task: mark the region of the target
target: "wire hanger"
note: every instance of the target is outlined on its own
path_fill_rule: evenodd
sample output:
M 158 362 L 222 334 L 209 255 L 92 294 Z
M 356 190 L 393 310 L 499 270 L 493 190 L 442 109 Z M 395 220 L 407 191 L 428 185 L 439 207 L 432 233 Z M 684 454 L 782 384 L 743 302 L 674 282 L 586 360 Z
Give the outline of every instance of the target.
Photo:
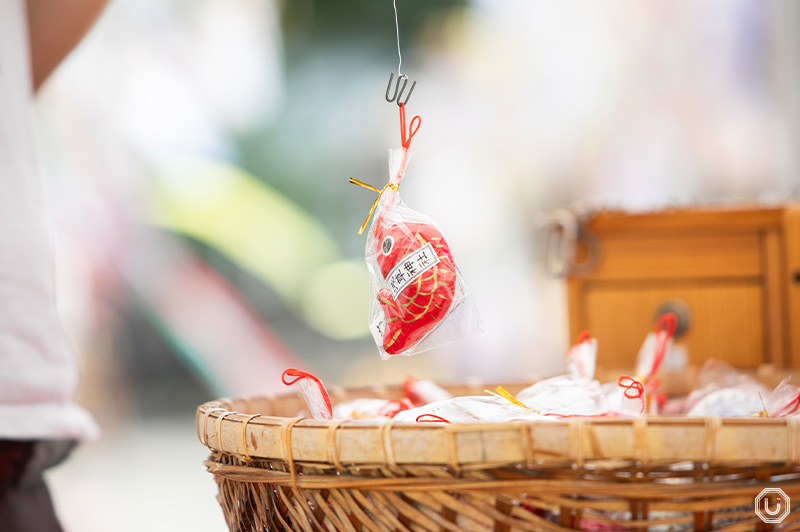
M 399 107 L 402 99 L 402 96 L 408 81 L 408 76 L 404 74 L 398 75 L 394 93 L 390 98 L 389 92 L 391 89 L 394 73 L 392 71 L 386 90 L 386 101 L 391 103 L 396 100 Z M 407 105 L 411 95 L 416 85 L 416 81 L 414 81 L 402 105 Z
M 396 3 L 396 0 L 393 0 L 393 4 L 395 16 L 398 54 L 399 61 L 398 68 L 398 76 L 395 87 L 394 94 L 390 97 L 389 93 L 391 89 L 394 73 L 390 73 L 390 77 L 385 94 L 386 101 L 390 103 L 396 101 L 398 106 L 400 106 L 403 94 L 407 85 L 409 79 L 407 75 L 401 73 L 402 58 L 400 48 L 399 31 L 399 27 Z M 411 95 L 416 85 L 416 81 L 413 81 L 412 85 L 402 104 L 407 105 Z

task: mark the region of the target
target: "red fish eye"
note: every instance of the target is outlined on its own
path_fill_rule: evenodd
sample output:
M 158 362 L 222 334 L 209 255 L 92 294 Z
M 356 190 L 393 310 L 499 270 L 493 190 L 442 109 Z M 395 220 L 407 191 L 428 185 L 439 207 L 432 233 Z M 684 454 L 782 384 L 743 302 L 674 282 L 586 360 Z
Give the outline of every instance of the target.
M 391 252 L 392 246 L 393 248 L 394 239 L 390 236 L 384 239 L 381 246 L 382 251 L 384 255 L 386 255 Z

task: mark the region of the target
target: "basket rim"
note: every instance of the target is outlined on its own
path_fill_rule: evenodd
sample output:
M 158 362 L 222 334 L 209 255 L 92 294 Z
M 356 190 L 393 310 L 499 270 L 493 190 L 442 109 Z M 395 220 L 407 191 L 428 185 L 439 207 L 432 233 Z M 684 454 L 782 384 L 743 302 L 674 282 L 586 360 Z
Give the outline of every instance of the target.
M 300 393 L 216 399 L 199 405 L 194 422 L 200 442 L 212 451 L 236 456 L 246 461 L 262 459 L 331 466 L 341 471 L 345 466 L 378 467 L 412 464 L 458 469 L 516 464 L 529 467 L 576 465 L 580 467 L 611 469 L 627 463 L 649 468 L 688 462 L 702 462 L 710 465 L 751 466 L 771 463 L 800 464 L 800 418 L 714 417 L 651 416 L 639 418 L 575 418 L 564 420 L 479 424 L 401 423 L 371 420 L 317 420 L 299 417 L 286 417 L 256 413 L 260 410 L 274 410 L 286 401 L 300 405 Z M 331 395 L 382 396 L 398 392 L 401 386 L 382 386 L 369 388 L 333 389 Z

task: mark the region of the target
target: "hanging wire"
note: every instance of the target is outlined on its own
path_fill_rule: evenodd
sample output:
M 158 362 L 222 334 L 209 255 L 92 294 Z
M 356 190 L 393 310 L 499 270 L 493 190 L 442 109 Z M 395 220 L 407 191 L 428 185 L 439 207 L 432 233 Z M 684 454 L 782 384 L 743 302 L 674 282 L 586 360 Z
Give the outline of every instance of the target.
M 399 62 L 398 65 L 398 76 L 401 77 L 402 75 L 401 71 L 402 59 L 400 46 L 399 31 L 398 13 L 397 11 L 396 0 L 393 0 L 394 14 L 395 16 L 396 30 L 397 46 Z
M 399 28 L 398 13 L 396 4 L 396 0 L 393 0 L 393 5 L 395 17 L 398 60 L 398 75 L 393 96 L 389 95 L 391 88 L 394 74 L 391 73 L 386 92 L 386 101 L 390 103 L 396 101 L 399 106 L 408 81 L 408 76 L 401 73 L 402 59 L 399 35 Z M 405 101 L 401 104 L 407 105 L 416 84 L 414 80 L 406 96 Z

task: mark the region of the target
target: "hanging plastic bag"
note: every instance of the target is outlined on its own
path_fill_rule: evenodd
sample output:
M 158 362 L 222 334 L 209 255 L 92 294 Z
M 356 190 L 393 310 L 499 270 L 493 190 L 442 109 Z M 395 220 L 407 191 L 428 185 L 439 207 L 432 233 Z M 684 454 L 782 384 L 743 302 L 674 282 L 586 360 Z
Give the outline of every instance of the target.
M 482 330 L 477 310 L 440 227 L 429 218 L 407 207 L 400 198 L 398 190 L 410 157 L 409 146 L 420 125 L 420 116 L 414 116 L 407 133 L 404 104 L 400 104 L 400 120 L 402 148 L 389 151 L 390 181 L 381 190 L 351 178 L 350 182 L 376 191 L 378 196 L 359 232 L 361 234 L 374 213 L 367 239 L 365 256 L 370 276 L 370 328 L 383 359 L 396 355 L 413 355 L 457 340 Z

